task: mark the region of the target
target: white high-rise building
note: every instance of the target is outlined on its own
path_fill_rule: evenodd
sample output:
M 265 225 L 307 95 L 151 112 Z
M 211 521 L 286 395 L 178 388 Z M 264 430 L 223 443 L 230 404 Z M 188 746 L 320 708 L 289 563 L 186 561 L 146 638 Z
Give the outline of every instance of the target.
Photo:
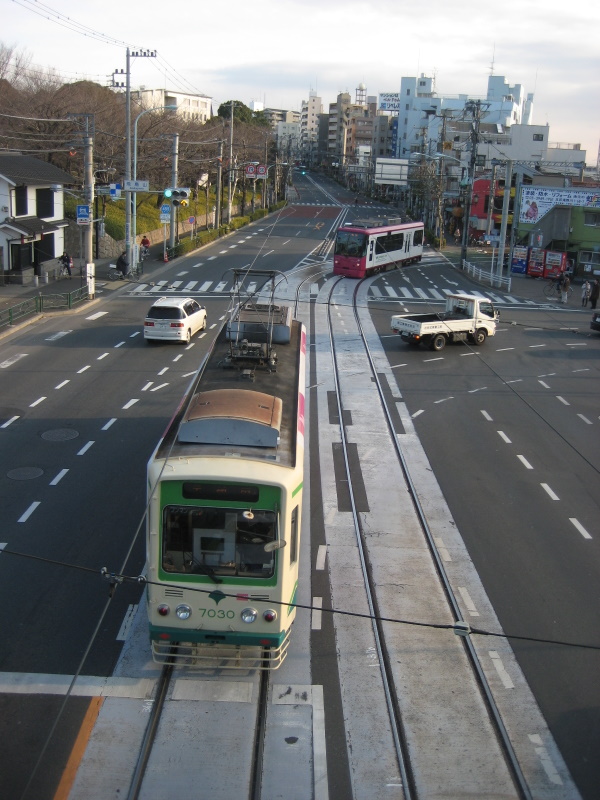
M 313 164 L 316 159 L 318 148 L 319 120 L 319 114 L 323 113 L 323 107 L 321 98 L 317 96 L 316 91 L 310 90 L 308 100 L 303 100 L 301 107 L 300 132 L 300 147 L 302 160 L 308 165 Z

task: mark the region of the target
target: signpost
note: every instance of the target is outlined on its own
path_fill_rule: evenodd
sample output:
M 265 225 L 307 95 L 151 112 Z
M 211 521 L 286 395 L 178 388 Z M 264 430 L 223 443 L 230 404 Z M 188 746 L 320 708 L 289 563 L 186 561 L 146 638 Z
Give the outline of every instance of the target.
M 125 191 L 140 192 L 149 192 L 149 181 L 143 180 L 124 180 L 124 187 Z
M 76 217 L 78 225 L 86 225 L 90 224 L 91 220 L 90 207 L 89 205 L 76 205 Z

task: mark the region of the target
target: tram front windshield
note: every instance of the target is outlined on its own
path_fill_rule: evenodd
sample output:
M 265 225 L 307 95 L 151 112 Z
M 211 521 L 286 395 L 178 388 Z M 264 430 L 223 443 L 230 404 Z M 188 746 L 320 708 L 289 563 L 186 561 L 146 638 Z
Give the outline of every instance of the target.
M 233 576 L 263 578 L 271 577 L 274 571 L 277 530 L 276 512 L 230 508 L 197 507 L 170 505 L 163 512 L 162 567 L 165 572 L 214 576 Z
M 338 230 L 336 237 L 334 255 L 360 257 L 365 256 L 366 250 L 367 236 L 363 233 L 340 230 Z

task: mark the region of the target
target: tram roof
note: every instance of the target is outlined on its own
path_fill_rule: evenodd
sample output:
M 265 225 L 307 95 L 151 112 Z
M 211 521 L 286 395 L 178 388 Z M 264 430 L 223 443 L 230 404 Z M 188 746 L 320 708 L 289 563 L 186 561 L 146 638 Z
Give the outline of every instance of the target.
M 290 467 L 295 465 L 296 451 L 298 400 L 298 377 L 301 324 L 293 320 L 289 344 L 278 344 L 275 348 L 278 358 L 276 371 L 269 372 L 266 368 L 258 367 L 254 370 L 254 380 L 240 368 L 223 366 L 230 352 L 230 342 L 227 337 L 227 324 L 222 327 L 205 361 L 165 434 L 156 454 L 156 458 L 188 458 L 196 456 L 232 456 L 270 462 Z

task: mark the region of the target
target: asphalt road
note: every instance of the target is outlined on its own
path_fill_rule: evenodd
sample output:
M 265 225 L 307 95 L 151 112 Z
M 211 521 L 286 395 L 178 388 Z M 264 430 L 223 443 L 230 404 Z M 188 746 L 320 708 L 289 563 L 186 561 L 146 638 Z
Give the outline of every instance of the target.
M 410 347 L 389 332 L 390 307 L 375 308 L 374 316 L 400 388 L 419 435 L 464 540 L 506 633 L 514 635 L 510 642 L 583 797 L 596 798 L 600 779 L 600 725 L 599 650 L 574 647 L 575 642 L 597 648 L 600 644 L 599 586 L 600 582 L 599 520 L 600 420 L 597 400 L 600 389 L 598 362 L 600 339 L 589 335 L 587 313 L 503 306 L 499 332 L 481 348 L 450 344 L 440 353 Z M 412 270 L 411 281 L 414 288 L 442 285 L 448 270 L 444 265 L 428 267 Z M 394 274 L 385 278 L 392 287 L 401 279 Z M 423 303 L 413 311 L 427 311 Z

